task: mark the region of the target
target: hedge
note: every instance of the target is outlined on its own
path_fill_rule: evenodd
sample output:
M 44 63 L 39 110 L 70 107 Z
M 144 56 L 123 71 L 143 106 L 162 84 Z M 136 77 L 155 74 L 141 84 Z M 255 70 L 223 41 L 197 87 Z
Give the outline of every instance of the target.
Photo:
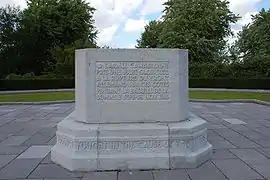
M 75 87 L 75 83 L 74 79 L 42 79 L 44 80 L 38 79 L 24 79 L 22 80 L 0 80 L 0 89 L 1 91 L 14 90 L 31 90 L 50 89 L 66 89 L 73 88 Z
M 266 79 L 228 79 L 222 78 L 210 79 L 190 78 L 189 81 L 189 87 L 192 88 L 217 88 L 240 89 L 270 89 L 270 78 Z M 33 80 L 30 79 L 26 80 L 0 80 L 0 90 L 4 91 L 9 90 L 27 90 L 50 89 L 64 89 L 73 88 L 75 87 L 75 83 L 74 79 L 47 79 L 41 80 L 37 79 Z

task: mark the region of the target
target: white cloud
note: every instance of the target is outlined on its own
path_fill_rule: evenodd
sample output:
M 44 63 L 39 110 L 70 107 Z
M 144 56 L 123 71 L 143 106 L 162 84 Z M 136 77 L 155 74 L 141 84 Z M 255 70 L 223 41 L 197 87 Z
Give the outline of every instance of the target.
M 0 0 L 0 7 L 5 6 L 9 4 L 10 5 L 14 5 L 18 6 L 18 5 L 22 7 L 20 8 L 25 8 L 27 5 L 25 0 Z
M 143 15 L 151 14 L 153 13 L 162 12 L 164 8 L 163 4 L 168 1 L 166 0 L 144 0 L 144 2 L 142 8 L 140 12 Z
M 128 19 L 125 24 L 124 30 L 127 32 L 141 32 L 143 31 L 145 26 L 148 22 L 148 20 L 146 20 L 142 18 L 138 20 L 132 19 Z
M 229 0 L 230 2 L 230 9 L 235 13 L 240 15 L 241 16 L 245 16 L 246 13 L 254 12 L 257 11 L 256 6 L 260 3 L 264 1 L 265 0 Z
M 130 49 L 134 49 L 136 45 L 137 44 L 131 44 L 127 47 Z
M 128 19 L 136 9 L 140 6 L 143 1 L 144 0 L 88 0 L 92 6 L 96 8 L 95 15 L 94 13 L 95 24 L 98 29 L 100 33 L 98 36 L 98 44 L 101 45 L 112 45 L 115 33 L 117 28 L 114 27 L 118 27 Z
M 112 25 L 112 26 L 102 29 L 102 31 L 98 34 L 99 44 L 102 45 L 106 45 L 110 43 L 110 42 L 113 38 L 119 26 L 117 25 Z

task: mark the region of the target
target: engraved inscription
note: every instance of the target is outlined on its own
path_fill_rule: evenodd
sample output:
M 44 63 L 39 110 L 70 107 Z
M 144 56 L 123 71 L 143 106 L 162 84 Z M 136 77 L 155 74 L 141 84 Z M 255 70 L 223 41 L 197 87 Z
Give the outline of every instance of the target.
M 170 100 L 170 84 L 169 67 L 168 69 L 169 61 L 150 61 L 144 62 L 136 61 L 132 62 L 122 61 L 96 61 L 96 97 L 97 101 L 155 101 Z

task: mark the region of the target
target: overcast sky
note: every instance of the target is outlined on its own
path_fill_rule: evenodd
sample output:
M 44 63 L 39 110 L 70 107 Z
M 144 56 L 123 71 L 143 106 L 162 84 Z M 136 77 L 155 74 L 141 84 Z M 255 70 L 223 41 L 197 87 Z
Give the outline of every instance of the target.
M 133 48 L 136 43 L 136 39 L 140 38 L 140 33 L 142 32 L 145 25 L 150 20 L 158 19 L 161 15 L 163 8 L 162 4 L 167 0 L 88 0 L 97 10 L 95 13 L 95 20 L 96 26 L 100 32 L 98 36 L 98 45 L 108 45 L 113 47 L 126 48 Z M 242 16 L 242 18 L 236 25 L 232 26 L 235 33 L 241 30 L 242 25 L 246 24 L 250 22 L 250 15 L 255 14 L 262 8 L 270 9 L 270 0 L 230 0 L 230 7 L 233 12 Z M 23 8 L 25 8 L 26 4 L 25 0 L 0 0 L 0 6 L 8 4 L 14 4 L 19 5 Z

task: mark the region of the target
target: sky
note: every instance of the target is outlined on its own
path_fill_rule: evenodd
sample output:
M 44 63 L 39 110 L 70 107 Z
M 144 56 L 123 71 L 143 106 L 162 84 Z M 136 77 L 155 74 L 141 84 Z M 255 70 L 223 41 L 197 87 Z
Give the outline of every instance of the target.
M 166 0 L 86 0 L 94 7 L 97 9 L 94 15 L 95 25 L 99 31 L 98 38 L 98 45 L 101 46 L 107 45 L 116 48 L 134 48 L 136 44 L 136 40 L 140 38 L 140 35 L 143 31 L 146 24 L 151 20 L 159 19 L 161 17 L 164 6 L 162 5 Z M 240 31 L 243 25 L 248 24 L 251 20 L 251 15 L 258 13 L 262 8 L 269 9 L 270 7 L 270 0 L 229 0 L 230 4 L 230 8 L 233 13 L 239 14 L 242 18 L 236 24 L 232 25 L 232 29 L 235 34 Z M 0 6 L 8 4 L 12 4 L 19 5 L 23 8 L 25 8 L 26 4 L 25 0 L 0 0 Z M 233 42 L 235 38 L 230 38 L 228 41 Z

